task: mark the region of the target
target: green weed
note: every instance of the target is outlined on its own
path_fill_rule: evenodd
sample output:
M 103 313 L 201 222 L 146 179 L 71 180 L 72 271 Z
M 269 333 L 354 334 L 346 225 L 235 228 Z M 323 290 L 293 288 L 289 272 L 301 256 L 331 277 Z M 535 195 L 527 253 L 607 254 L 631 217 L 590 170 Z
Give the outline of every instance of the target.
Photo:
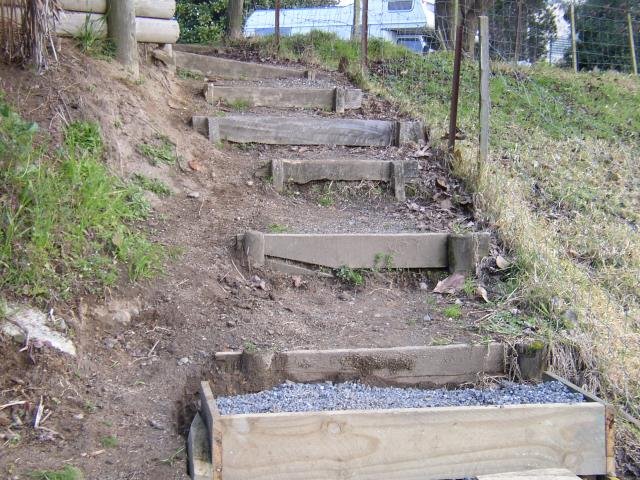
M 453 319 L 457 319 L 461 318 L 462 314 L 462 310 L 460 305 L 455 304 L 446 307 L 443 309 L 442 314 L 447 318 Z
M 171 195 L 171 191 L 169 187 L 163 182 L 161 180 L 150 178 L 140 174 L 135 174 L 133 177 L 133 182 L 141 188 L 162 197 L 166 197 Z
M 164 164 L 173 165 L 177 163 L 177 156 L 175 146 L 168 137 L 161 135 L 157 135 L 153 140 L 140 144 L 137 147 L 138 151 L 148 160 L 151 165 L 156 166 L 161 163 Z
M 176 71 L 177 76 L 182 79 L 185 80 L 204 80 L 204 76 L 201 74 L 197 72 L 182 68 L 178 67 Z
M 243 346 L 243 350 L 248 353 L 250 354 L 257 353 L 258 349 L 257 345 L 256 344 L 249 340 L 248 340 L 244 342 Z
M 149 276 L 158 270 L 163 253 L 162 248 L 148 241 L 145 235 L 131 228 L 131 224 L 147 217 L 149 207 L 137 188 L 127 185 L 111 174 L 102 162 L 103 147 L 99 126 L 85 122 L 73 122 L 66 128 L 63 147 L 53 152 L 45 140 L 35 144 L 37 125 L 24 121 L 0 100 L 0 286 L 19 294 L 37 297 L 66 297 L 79 289 L 93 291 L 115 283 L 122 265 L 128 266 L 131 280 Z M 155 262 L 145 262 L 151 256 Z
M 42 470 L 34 471 L 29 473 L 29 477 L 38 480 L 83 480 L 84 476 L 82 472 L 79 468 L 70 465 L 66 465 L 65 467 L 60 470 L 52 471 L 54 470 Z
M 111 436 L 106 436 L 101 438 L 101 443 L 102 447 L 107 448 L 116 448 L 119 444 L 118 440 L 116 436 L 110 435 Z
M 228 104 L 229 108 L 236 111 L 244 111 L 248 110 L 252 106 L 250 102 L 246 100 L 240 99 L 236 99 L 238 100 L 233 101 Z
M 287 226 L 274 223 L 269 226 L 268 229 L 270 233 L 276 233 L 274 234 L 281 233 L 285 233 L 289 231 L 288 227 Z
M 329 191 L 325 191 L 319 198 L 318 200 L 318 204 L 324 207 L 330 207 L 334 205 L 335 201 L 334 197 L 333 192 Z
M 342 266 L 337 270 L 336 275 L 342 282 L 351 285 L 356 286 L 360 286 L 364 285 L 365 281 L 364 275 L 362 271 L 345 266 Z
M 393 254 L 376 253 L 374 257 L 374 270 L 386 269 L 388 270 L 394 268 Z

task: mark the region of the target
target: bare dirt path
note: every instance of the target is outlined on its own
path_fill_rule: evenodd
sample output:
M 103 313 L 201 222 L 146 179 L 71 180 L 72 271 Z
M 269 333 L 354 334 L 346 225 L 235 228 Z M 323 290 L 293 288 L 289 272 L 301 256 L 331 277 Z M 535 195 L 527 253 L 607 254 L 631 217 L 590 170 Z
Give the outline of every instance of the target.
M 87 295 L 51 305 L 74 326 L 78 357 L 73 360 L 48 351 L 18 352 L 20 346 L 1 338 L 0 404 L 13 397 L 37 402 L 41 396 L 50 415 L 44 425 L 59 434 L 35 432 L 27 426 L 34 405 L 0 412 L 0 433 L 12 422 L 11 414 L 24 415 L 19 440 L 0 441 L 0 477 L 22 479 L 33 469 L 76 465 L 91 479 L 186 479 L 184 433 L 194 413 L 198 381 L 212 375 L 212 352 L 247 347 L 264 349 L 392 346 L 484 341 L 490 336 L 479 327 L 487 307 L 464 294 L 455 299 L 430 293 L 440 275 L 423 273 L 371 274 L 362 288 L 345 285 L 334 279 L 298 279 L 270 272 L 242 270 L 232 254 L 235 235 L 251 229 L 285 228 L 289 231 L 447 231 L 457 228 L 477 229 L 466 195 L 444 167 L 433 161 L 424 161 L 418 196 L 400 205 L 385 185 L 315 185 L 292 188 L 286 196 L 276 193 L 268 182 L 253 175 L 260 166 L 275 156 L 369 155 L 373 152 L 255 146 L 213 145 L 187 125 L 192 113 L 215 113 L 225 106 L 207 106 L 201 94 L 202 81 L 180 79 L 157 66 L 147 65 L 142 85 L 124 80 L 115 65 L 83 57 L 68 44 L 60 67 L 40 79 L 6 66 L 0 70 L 0 85 L 23 115 L 50 127 L 54 139 L 61 128 L 60 116 L 99 121 L 108 147 L 107 162 L 125 179 L 135 172 L 161 179 L 174 191 L 166 200 L 149 194 L 155 210 L 147 225 L 156 241 L 181 251 L 166 263 L 164 274 L 152 281 L 135 286 L 124 283 L 98 297 Z M 179 164 L 153 166 L 136 150 L 139 144 L 153 139 L 164 134 L 176 144 Z M 110 305 L 120 311 L 126 303 L 135 305 L 132 321 L 120 324 L 112 315 L 95 315 L 96 305 Z M 362 112 L 385 111 L 379 100 L 369 98 Z M 444 309 L 458 303 L 460 318 L 451 318 Z M 373 155 L 409 155 L 410 151 L 374 151 Z M 254 275 L 265 281 L 263 289 L 251 280 Z M 331 203 L 319 201 L 330 191 Z

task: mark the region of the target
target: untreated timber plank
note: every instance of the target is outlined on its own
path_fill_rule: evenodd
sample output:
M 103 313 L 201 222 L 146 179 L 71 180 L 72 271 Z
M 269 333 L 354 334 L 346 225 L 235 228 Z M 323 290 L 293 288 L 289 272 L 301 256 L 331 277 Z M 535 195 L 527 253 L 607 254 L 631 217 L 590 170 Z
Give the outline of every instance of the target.
M 205 135 L 209 132 L 209 137 L 211 141 L 225 140 L 238 143 L 254 143 L 296 145 L 332 145 L 355 146 L 386 146 L 399 145 L 412 141 L 417 143 L 425 140 L 423 128 L 412 128 L 413 136 L 405 135 L 401 137 L 402 141 L 398 143 L 397 131 L 403 124 L 420 124 L 420 122 L 397 122 L 393 121 L 310 117 L 290 117 L 267 115 L 250 115 L 232 114 L 221 117 L 210 117 L 194 116 L 192 121 L 194 128 Z M 217 132 L 216 138 L 211 138 L 211 131 Z
M 252 63 L 180 51 L 175 51 L 176 66 L 182 68 L 200 73 L 209 77 L 226 79 L 251 80 L 268 78 L 272 79 L 289 78 L 304 78 L 308 75 L 308 71 L 296 69 Z
M 189 473 L 191 480 L 211 480 L 213 477 L 213 470 L 211 462 L 211 451 L 209 443 L 209 434 L 205 424 L 200 414 L 196 414 L 191 425 L 187 441 L 187 448 Z
M 520 479 L 529 480 L 580 480 L 580 478 L 569 470 L 562 468 L 553 468 L 551 469 L 539 469 L 516 472 L 501 473 L 497 474 L 481 475 L 477 477 L 477 480 L 516 480 Z
M 368 180 L 390 182 L 393 178 L 393 162 L 389 161 L 353 159 L 335 159 L 315 160 L 282 160 L 282 174 L 285 181 L 302 184 L 323 180 L 345 181 Z M 404 178 L 414 178 L 418 176 L 418 162 L 414 160 L 404 162 Z M 275 177 L 276 172 L 272 170 Z
M 219 419 L 221 418 L 210 386 L 208 382 L 202 381 L 200 389 L 200 399 L 201 405 L 200 414 L 208 432 L 209 440 L 210 456 L 213 474 L 212 480 L 222 480 L 222 435 L 221 426 Z
M 386 267 L 389 262 L 393 268 L 445 268 L 447 264 L 447 249 L 448 233 L 363 234 L 263 234 L 259 232 L 249 232 L 245 237 L 245 245 L 249 238 L 253 238 L 253 252 L 258 254 L 252 258 L 254 265 L 258 266 L 264 263 L 258 255 L 263 252 L 264 256 L 284 259 L 333 268 L 344 266 L 352 268 L 365 268 Z M 255 246 L 260 244 L 259 236 L 262 236 L 264 249 Z
M 576 404 L 520 405 L 496 407 L 450 407 L 446 408 L 265 414 L 221 416 L 220 421 L 222 433 L 224 479 L 301 480 L 361 479 L 374 480 L 420 480 L 464 477 L 537 468 L 566 468 L 581 475 L 602 474 L 606 472 L 604 429 L 604 405 L 593 403 Z
M 228 103 L 241 101 L 246 102 L 252 106 L 265 107 L 294 108 L 317 108 L 335 110 L 336 88 L 307 88 L 285 87 L 266 87 L 245 85 L 241 86 L 217 85 L 208 82 L 205 87 L 205 98 L 210 103 L 216 103 L 221 100 Z M 356 109 L 361 107 L 363 94 L 361 90 L 355 89 L 344 89 L 344 103 L 341 109 Z
M 477 381 L 481 375 L 500 375 L 504 373 L 504 346 L 498 342 L 485 345 L 473 345 L 461 344 L 442 346 L 417 346 L 386 348 L 367 348 L 320 350 L 296 350 L 273 353 L 244 353 L 245 357 L 251 355 L 264 357 L 264 362 L 242 362 L 227 355 L 216 356 L 216 360 L 224 360 L 238 368 L 243 368 L 243 372 L 249 377 L 260 376 L 271 379 L 274 384 L 263 387 L 268 388 L 286 380 L 300 382 L 345 381 L 357 379 L 387 385 L 407 386 L 426 385 L 432 386 L 455 385 Z M 256 366 L 260 365 L 266 372 L 247 371 L 246 365 Z

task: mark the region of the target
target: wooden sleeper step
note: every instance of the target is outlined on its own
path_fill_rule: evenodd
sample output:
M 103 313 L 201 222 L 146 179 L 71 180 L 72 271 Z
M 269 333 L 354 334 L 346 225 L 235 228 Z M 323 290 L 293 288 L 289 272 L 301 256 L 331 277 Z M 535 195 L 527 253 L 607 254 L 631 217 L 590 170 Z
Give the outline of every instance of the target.
M 363 94 L 360 89 L 347 89 L 342 87 L 326 88 L 271 87 L 244 85 L 240 86 L 218 85 L 207 83 L 204 88 L 204 95 L 208 103 L 215 104 L 222 101 L 228 104 L 235 102 L 244 102 L 253 107 L 302 108 L 332 110 L 338 113 L 343 113 L 348 109 L 357 109 L 361 107 Z
M 388 182 L 392 184 L 396 198 L 400 201 L 405 201 L 405 183 L 419 176 L 418 164 L 417 160 L 398 161 L 364 160 L 355 158 L 348 159 L 322 160 L 272 160 L 271 173 L 275 190 L 279 192 L 284 191 L 285 184 L 289 182 L 300 184 L 304 184 L 314 181 L 326 180 L 333 181 L 358 181 L 367 180 Z
M 307 117 L 289 117 L 266 115 L 250 115 L 232 114 L 220 117 L 192 116 L 192 122 L 194 129 L 206 136 L 213 142 L 224 140 L 237 143 L 256 143 L 282 145 L 332 145 L 370 147 L 399 146 L 410 143 L 426 143 L 425 129 L 421 121 L 400 121 Z

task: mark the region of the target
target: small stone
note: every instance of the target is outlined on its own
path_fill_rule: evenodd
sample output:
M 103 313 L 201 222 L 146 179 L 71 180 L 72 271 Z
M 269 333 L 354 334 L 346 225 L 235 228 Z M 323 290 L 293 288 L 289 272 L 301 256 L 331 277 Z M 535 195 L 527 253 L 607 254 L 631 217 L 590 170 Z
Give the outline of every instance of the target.
M 179 359 L 177 363 L 178 363 L 179 366 L 182 366 L 187 364 L 191 362 L 190 361 L 188 357 L 183 357 Z
M 429 288 L 426 282 L 420 282 L 419 285 L 420 290 L 428 290 Z
M 460 298 L 457 298 L 454 303 L 457 305 L 462 305 L 463 302 L 462 301 Z
M 119 310 L 115 312 L 113 312 L 112 317 L 113 321 L 122 325 L 127 325 L 130 323 L 131 319 L 131 314 L 129 311 L 125 310 Z
M 110 350 L 116 347 L 119 343 L 117 339 L 113 338 L 108 338 L 103 341 L 105 348 L 106 348 Z
M 188 198 L 196 199 L 200 198 L 200 192 L 188 192 L 187 195 Z
M 269 331 L 268 329 L 267 333 L 270 335 L 274 335 L 275 333 L 275 331 L 270 329 Z
M 426 323 L 430 322 L 432 321 L 432 317 L 428 314 L 425 314 L 423 317 L 423 321 Z
M 73 418 L 77 420 L 82 420 L 84 419 L 84 415 L 83 413 L 73 414 Z
M 236 326 L 236 322 L 233 320 L 227 320 L 226 322 L 226 326 L 231 328 Z
M 149 419 L 148 422 L 151 427 L 158 430 L 165 430 L 165 427 L 160 423 L 152 419 Z
M 350 295 L 346 292 L 342 291 L 344 292 L 340 292 L 340 293 L 338 296 L 339 299 L 345 301 L 351 301 L 352 299 Z
M 252 180 L 248 181 L 247 180 L 246 185 L 251 187 L 252 186 L 254 185 L 254 181 L 250 181 Z

